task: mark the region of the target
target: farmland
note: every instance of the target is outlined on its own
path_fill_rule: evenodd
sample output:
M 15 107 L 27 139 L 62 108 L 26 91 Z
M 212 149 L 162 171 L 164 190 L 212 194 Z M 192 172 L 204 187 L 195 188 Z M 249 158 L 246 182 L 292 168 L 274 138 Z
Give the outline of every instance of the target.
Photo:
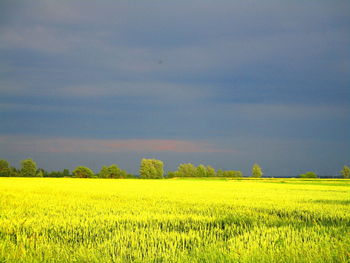
M 350 262 L 350 180 L 317 179 L 313 180 L 281 179 L 231 180 L 227 179 L 185 179 L 151 180 L 132 179 L 118 180 L 109 179 L 39 178 L 0 178 L 0 262 Z

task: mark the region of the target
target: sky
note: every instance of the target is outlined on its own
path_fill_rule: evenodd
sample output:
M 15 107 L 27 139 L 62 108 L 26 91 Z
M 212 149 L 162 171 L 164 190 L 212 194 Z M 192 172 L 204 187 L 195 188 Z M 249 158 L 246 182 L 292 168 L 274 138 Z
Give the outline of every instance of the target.
M 20 160 L 31 157 L 45 170 L 73 169 L 79 165 L 85 165 L 97 172 L 104 165 L 116 164 L 132 173 L 138 173 L 140 158 L 156 158 L 164 161 L 166 171 L 175 169 L 181 163 L 213 165 L 215 169 L 240 170 L 247 176 L 254 162 L 260 164 L 266 176 L 294 176 L 307 171 L 314 171 L 320 175 L 337 175 L 343 165 L 350 165 L 350 2 L 334 0 L 286 1 L 179 0 L 175 1 L 106 1 L 76 0 L 68 1 L 0 0 L 0 157 L 18 167 Z

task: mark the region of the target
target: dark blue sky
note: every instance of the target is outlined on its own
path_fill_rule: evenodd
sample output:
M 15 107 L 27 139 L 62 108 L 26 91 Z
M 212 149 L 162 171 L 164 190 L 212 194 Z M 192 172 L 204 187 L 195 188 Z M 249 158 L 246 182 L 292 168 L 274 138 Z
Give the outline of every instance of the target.
M 39 166 L 49 170 L 86 165 L 98 171 L 102 165 L 116 163 L 131 172 L 137 172 L 141 157 L 159 158 L 165 162 L 167 170 L 175 169 L 179 163 L 188 162 L 209 164 L 219 169 L 236 169 L 248 174 L 251 166 L 255 161 L 261 165 L 267 176 L 292 176 L 310 169 L 321 174 L 335 174 L 346 164 L 350 163 L 350 1 L 146 1 L 25 1 L 1 0 L 0 7 L 0 158 L 6 159 L 16 166 L 19 160 L 29 157 L 35 158 Z

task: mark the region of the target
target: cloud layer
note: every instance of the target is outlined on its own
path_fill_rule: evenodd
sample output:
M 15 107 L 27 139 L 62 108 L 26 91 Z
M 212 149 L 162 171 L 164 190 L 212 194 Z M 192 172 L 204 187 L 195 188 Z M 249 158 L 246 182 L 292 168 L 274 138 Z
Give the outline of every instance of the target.
M 36 137 L 20 136 L 0 136 L 0 144 L 1 148 L 5 149 L 9 152 L 17 152 L 21 151 L 25 153 L 39 152 L 42 153 L 102 153 L 125 152 L 150 153 L 154 152 L 195 153 L 232 153 L 236 151 L 216 148 L 209 144 L 201 142 L 196 142 L 176 140 L 147 140 L 143 139 L 115 140 L 67 138 L 59 138 L 45 139 Z
M 340 145 L 349 145 L 350 123 L 349 117 L 350 85 L 350 3 L 344 0 L 329 1 L 285 2 L 271 0 L 263 1 L 150 1 L 144 2 L 98 1 L 33 1 L 2 0 L 0 4 L 0 130 L 3 146 L 0 150 L 0 157 L 17 160 L 30 150 L 42 161 L 51 146 L 51 154 L 69 152 L 72 160 L 80 158 L 79 153 L 93 154 L 122 153 L 162 152 L 159 158 L 166 158 L 167 154 L 174 153 L 174 162 L 184 160 L 183 155 L 191 159 L 191 154 L 208 154 L 199 161 L 218 164 L 229 170 L 232 164 L 246 163 L 239 155 L 251 161 L 264 160 L 266 167 L 275 171 L 286 166 L 272 161 L 275 152 L 264 151 L 256 155 L 252 140 L 261 145 L 278 139 L 281 147 L 290 140 L 309 146 L 316 166 L 323 167 L 323 171 L 328 171 L 320 152 L 322 145 L 337 150 L 331 167 L 339 166 L 339 160 L 350 163 Z M 303 148 L 293 148 L 291 155 L 302 155 Z M 69 161 L 61 159 L 62 167 Z M 126 160 L 131 168 L 136 165 Z

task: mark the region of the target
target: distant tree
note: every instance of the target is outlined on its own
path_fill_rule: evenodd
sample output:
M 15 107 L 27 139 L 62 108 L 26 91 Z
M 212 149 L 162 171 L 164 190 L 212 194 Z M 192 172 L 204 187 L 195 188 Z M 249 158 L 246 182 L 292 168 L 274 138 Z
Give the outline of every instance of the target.
M 224 177 L 224 171 L 220 169 L 217 171 L 217 177 Z
M 125 178 L 139 178 L 139 177 L 133 174 L 127 173 L 126 174 Z
M 205 166 L 201 164 L 198 167 L 197 165 L 196 172 L 196 176 L 199 177 L 205 177 L 209 176 L 207 174 L 207 170 Z
M 172 178 L 177 177 L 177 172 L 175 171 L 176 172 L 172 171 L 168 171 L 166 175 L 167 178 Z
M 98 177 L 103 178 L 108 178 L 109 174 L 109 170 L 107 166 L 102 166 L 102 167 L 98 175 Z
M 187 163 L 185 164 L 180 164 L 177 170 L 177 176 L 182 177 L 193 177 L 197 176 L 197 171 L 196 167 L 192 164 L 191 163 Z
M 206 166 L 207 176 L 210 177 L 216 177 L 217 175 L 215 170 L 212 166 L 208 165 Z
M 24 177 L 36 177 L 37 175 L 37 166 L 35 162 L 31 159 L 26 159 L 21 161 L 21 166 L 20 175 Z
M 344 166 L 342 170 L 340 171 L 340 175 L 341 174 L 343 178 L 345 178 L 349 179 L 350 177 L 350 168 L 348 166 Z
M 156 179 L 163 178 L 164 173 L 163 166 L 163 162 L 159 160 L 153 159 L 142 159 L 141 161 L 139 173 L 140 173 L 140 177 L 144 179 Z
M 78 168 L 77 166 L 73 172 L 73 174 L 75 177 L 82 178 L 90 178 L 94 176 L 94 175 L 93 171 L 89 168 L 84 166 L 78 166 Z
M 36 173 L 36 177 L 44 177 L 44 174 L 42 170 L 38 169 Z
M 225 171 L 223 171 L 223 177 L 241 177 L 243 176 L 241 171 L 229 170 Z
M 8 176 L 13 177 L 19 177 L 20 175 L 20 171 L 15 168 L 16 167 L 10 167 L 10 175 Z
M 258 164 L 254 163 L 253 167 L 252 165 L 252 169 L 251 171 L 252 177 L 259 178 L 263 176 L 263 172 L 261 168 Z
M 232 171 L 228 170 L 226 170 L 222 172 L 222 177 L 233 177 L 233 175 Z
M 71 175 L 70 176 L 70 171 L 68 169 L 64 169 L 62 173 L 63 177 L 70 177 Z
M 184 163 L 186 164 L 181 164 L 179 165 L 177 170 L 175 171 L 169 171 L 167 174 L 167 178 L 180 177 L 215 177 L 216 173 L 215 169 L 211 166 L 206 166 L 202 165 L 202 164 L 197 167 L 195 166 L 191 163 Z
M 303 174 L 299 174 L 299 176 L 297 177 L 302 178 L 317 178 L 317 174 L 313 172 L 309 171 L 311 172 L 307 172 Z
M 52 171 L 47 173 L 46 172 L 45 176 L 50 177 L 55 177 L 59 178 L 63 177 L 63 172 L 59 171 Z
M 0 160 L 0 177 L 6 177 L 10 176 L 11 171 L 10 168 L 9 163 L 5 160 Z
M 100 178 L 126 178 L 127 176 L 127 172 L 123 170 L 122 170 L 116 165 L 114 164 L 108 167 L 104 166 L 102 167 L 100 172 L 99 175 Z
M 115 175 L 115 178 L 127 178 L 127 174 L 128 175 L 126 171 L 121 169 L 116 165 L 111 165 L 110 168 L 112 172 L 111 173 Z
M 38 168 L 37 170 L 37 174 L 40 173 L 42 174 L 42 177 L 50 177 L 48 175 L 50 174 L 45 170 L 42 168 Z
M 119 178 L 130 178 L 130 175 L 133 177 L 134 176 L 130 174 L 127 174 L 129 173 L 125 170 L 120 169 L 119 172 L 119 176 L 118 174 Z
M 71 175 L 69 170 L 67 169 L 62 170 L 64 171 L 54 171 L 48 172 L 43 169 L 38 169 L 41 170 L 42 170 L 44 177 L 55 177 L 59 178 L 64 177 L 70 177 L 73 175 Z

